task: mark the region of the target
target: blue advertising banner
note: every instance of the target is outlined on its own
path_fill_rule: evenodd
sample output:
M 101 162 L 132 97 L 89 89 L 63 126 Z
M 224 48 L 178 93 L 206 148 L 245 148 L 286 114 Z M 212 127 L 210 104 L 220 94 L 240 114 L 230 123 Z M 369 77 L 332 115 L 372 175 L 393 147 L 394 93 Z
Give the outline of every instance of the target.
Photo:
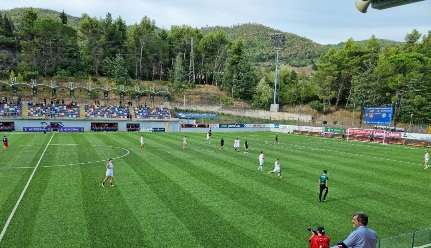
M 61 132 L 84 132 L 84 128 L 82 127 L 62 127 L 58 129 L 60 133 Z
M 219 128 L 243 128 L 246 126 L 243 124 L 219 124 Z
M 152 132 L 165 132 L 166 131 L 165 128 L 152 128 Z
M 46 132 L 51 131 L 47 128 L 43 127 L 23 127 L 23 132 Z
M 393 111 L 393 110 L 392 106 L 389 106 L 385 107 L 368 107 L 364 108 L 364 124 L 381 125 L 390 125 L 392 121 Z

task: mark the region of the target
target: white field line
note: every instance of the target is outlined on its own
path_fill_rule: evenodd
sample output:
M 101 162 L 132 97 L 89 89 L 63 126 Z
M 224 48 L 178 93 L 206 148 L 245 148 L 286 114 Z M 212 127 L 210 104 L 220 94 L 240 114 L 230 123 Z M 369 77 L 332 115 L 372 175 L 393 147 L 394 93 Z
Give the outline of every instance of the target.
M 78 144 L 50 144 L 50 146 L 78 146 Z
M 89 164 L 105 162 L 108 160 L 106 159 L 102 160 L 94 161 L 90 161 L 77 163 L 64 164 L 58 165 L 52 165 L 40 166 L 44 168 L 57 167 L 63 167 L 79 165 Z M 125 153 L 119 156 L 111 158 L 113 159 L 111 160 L 115 160 L 120 159 L 129 155 L 130 153 L 131 152 L 127 149 L 120 147 L 111 147 L 113 148 L 117 148 L 121 149 L 126 152 Z
M 28 188 L 33 177 L 38 168 L 41 161 L 55 134 L 53 133 L 51 137 L 41 155 L 36 165 L 33 170 L 33 171 L 28 180 L 15 205 L 4 226 L 0 234 L 0 245 L 6 233 L 7 229 L 11 222 L 13 217 L 21 202 L 26 192 L 27 188 Z
M 74 166 L 80 165 L 84 165 L 100 163 L 105 162 L 108 160 L 106 159 L 102 159 L 104 160 L 90 161 L 75 163 L 63 164 L 51 165 L 47 165 L 39 166 L 42 168 L 63 167 Z M 122 147 L 109 146 L 97 145 L 99 147 L 104 147 L 115 148 L 120 149 L 124 151 L 124 154 L 120 155 L 116 157 L 112 157 L 112 160 L 116 160 L 121 159 L 129 155 L 130 153 L 131 152 L 127 149 Z M 9 169 L 31 169 L 35 167 L 17 166 Z M 68 146 L 72 145 L 74 146 L 79 144 L 51 144 L 48 146 L 64 146 L 62 145 Z

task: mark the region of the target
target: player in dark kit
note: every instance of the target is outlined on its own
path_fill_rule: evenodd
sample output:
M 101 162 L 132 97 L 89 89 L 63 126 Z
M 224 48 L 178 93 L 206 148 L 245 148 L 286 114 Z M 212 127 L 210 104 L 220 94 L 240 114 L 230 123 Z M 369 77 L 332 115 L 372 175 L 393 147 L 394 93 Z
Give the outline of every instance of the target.
M 276 135 L 274 140 L 274 144 L 279 144 L 278 135 Z
M 248 153 L 249 145 L 248 146 L 248 142 L 249 141 L 245 140 L 245 152 L 243 153 Z
M 3 138 L 3 149 L 6 150 L 8 149 L 8 139 L 5 135 Z
M 319 196 L 319 201 L 321 202 L 323 201 L 325 203 L 328 192 L 328 181 L 329 179 L 327 175 L 327 170 L 323 170 L 323 173 L 320 175 L 319 180 L 320 189 Z M 324 196 L 323 194 L 323 198 L 322 200 L 322 195 L 325 190 Z
M 220 141 L 220 150 L 223 150 L 224 146 L 224 141 L 223 136 Z

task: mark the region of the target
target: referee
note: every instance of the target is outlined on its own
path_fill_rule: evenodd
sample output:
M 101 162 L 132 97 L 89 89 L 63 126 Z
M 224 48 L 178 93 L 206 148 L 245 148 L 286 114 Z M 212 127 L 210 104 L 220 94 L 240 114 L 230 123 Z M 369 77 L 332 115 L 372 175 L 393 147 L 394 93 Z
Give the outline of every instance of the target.
M 327 175 L 327 170 L 323 170 L 323 173 L 320 175 L 319 180 L 320 189 L 319 196 L 319 202 L 325 202 L 328 192 L 328 181 L 329 179 Z M 323 200 L 322 197 L 323 192 L 325 192 L 323 196 Z

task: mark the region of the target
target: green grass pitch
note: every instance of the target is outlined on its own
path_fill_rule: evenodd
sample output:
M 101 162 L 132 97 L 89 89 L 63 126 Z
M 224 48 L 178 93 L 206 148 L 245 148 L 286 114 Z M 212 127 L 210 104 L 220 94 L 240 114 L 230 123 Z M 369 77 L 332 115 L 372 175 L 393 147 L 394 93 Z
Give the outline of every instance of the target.
M 145 149 L 140 151 L 138 133 L 109 133 L 55 134 L 47 147 L 52 134 L 27 134 L 9 133 L 10 150 L 0 152 L 0 231 L 2 230 L 33 170 L 42 156 L 40 163 L 16 211 L 0 244 L 1 248 L 20 247 L 237 247 L 307 247 L 307 226 L 323 224 L 334 241 L 342 240 L 351 230 L 351 214 L 356 211 L 366 211 L 370 217 L 370 226 L 378 232 L 379 237 L 386 237 L 431 226 L 431 170 L 423 170 L 422 163 L 424 150 L 397 146 L 351 142 L 315 137 L 279 134 L 280 145 L 272 145 L 275 133 L 214 133 L 211 146 L 206 143 L 205 134 L 187 133 L 189 146 L 184 152 L 180 147 L 183 134 L 145 133 Z M 329 169 L 329 193 L 327 203 L 318 203 L 318 177 L 322 169 Z M 114 157 L 116 187 L 100 187 L 105 172 L 103 159 Z M 251 147 L 249 154 L 233 151 L 233 139 L 238 136 L 243 144 L 246 137 Z M 283 175 L 281 179 L 268 173 L 277 157 L 281 160 Z M 257 157 L 261 149 L 266 154 L 265 174 L 257 171 Z M 225 151 L 218 150 L 221 136 L 225 138 Z

